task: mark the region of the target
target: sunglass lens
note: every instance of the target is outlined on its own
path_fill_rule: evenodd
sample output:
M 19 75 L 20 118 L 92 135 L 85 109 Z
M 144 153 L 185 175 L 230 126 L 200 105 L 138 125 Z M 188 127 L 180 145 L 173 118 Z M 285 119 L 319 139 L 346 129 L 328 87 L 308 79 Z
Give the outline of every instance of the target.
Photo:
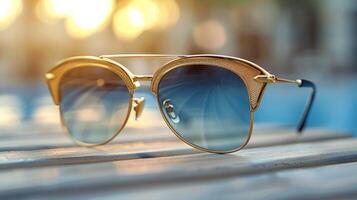
M 60 107 L 62 115 L 62 119 L 70 135 L 78 142 L 88 144 L 99 144 L 104 143 L 113 138 L 116 134 L 125 124 L 130 105 L 130 96 L 127 88 L 123 80 L 116 74 L 107 69 L 96 67 L 80 67 L 67 72 L 63 77 L 60 83 L 60 88 L 61 102 Z
M 236 150 L 244 145 L 249 137 L 251 120 L 250 103 L 246 86 L 242 79 L 236 74 L 229 70 L 219 66 L 199 64 L 193 64 L 181 66 L 173 69 L 166 73 L 159 83 L 158 98 L 161 110 L 168 123 L 183 140 L 193 145 L 207 150 L 219 152 L 227 152 Z

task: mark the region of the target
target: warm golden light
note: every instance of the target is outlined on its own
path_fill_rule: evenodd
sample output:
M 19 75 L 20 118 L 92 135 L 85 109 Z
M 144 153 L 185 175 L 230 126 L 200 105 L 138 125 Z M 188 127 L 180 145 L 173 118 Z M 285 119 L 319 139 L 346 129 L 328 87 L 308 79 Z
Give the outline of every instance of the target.
M 114 5 L 114 0 L 77 0 L 75 1 L 71 1 L 72 3 L 71 9 L 68 15 L 66 22 L 66 29 L 69 34 L 70 35 L 76 38 L 83 38 L 88 36 L 103 29 L 107 23 L 113 9 Z
M 112 11 L 115 6 L 115 0 L 40 0 L 36 7 L 37 16 L 44 22 L 52 23 L 60 19 L 64 19 L 67 33 L 74 38 L 85 38 L 103 29 L 106 25 L 112 15 Z M 131 40 L 137 38 L 140 34 L 146 30 L 163 30 L 173 25 L 178 21 L 180 13 L 178 3 L 174 0 L 131 0 L 119 8 L 113 16 L 113 29 L 117 37 L 123 40 Z
M 61 18 L 66 16 L 70 10 L 70 8 L 72 1 L 66 0 L 43 0 L 41 3 L 43 4 L 46 14 L 51 17 L 56 18 Z
M 140 35 L 143 32 L 144 28 L 144 19 L 141 12 L 138 10 L 134 8 L 124 8 L 117 11 L 114 16 L 113 23 L 113 29 L 117 37 L 124 40 L 130 40 L 134 39 Z
M 140 28 L 144 27 L 145 23 L 144 25 L 144 18 L 143 13 L 139 10 L 135 8 L 130 8 L 132 7 L 128 8 L 128 19 L 129 23 L 133 24 L 135 27 L 139 27 Z
M 162 30 L 167 28 L 175 24 L 179 17 L 179 8 L 175 0 L 132 0 L 129 4 L 122 8 L 118 10 L 114 16 L 113 25 L 114 31 L 118 38 L 125 40 L 131 40 L 137 38 L 140 34 L 146 30 Z
M 128 7 L 140 13 L 145 30 L 146 29 L 150 29 L 158 22 L 159 18 L 159 7 L 157 1 L 151 0 L 133 0 Z
M 114 0 L 50 0 L 43 0 L 38 3 L 36 10 L 37 16 L 43 21 L 47 22 L 51 22 L 57 19 L 64 19 L 67 33 L 71 36 L 75 38 L 84 38 L 89 36 L 96 32 L 100 31 L 106 26 L 108 22 L 115 4 Z
M 40 0 L 37 4 L 35 9 L 37 17 L 42 21 L 48 23 L 53 23 L 62 18 L 66 17 L 69 11 L 69 3 L 71 2 L 64 0 Z
M 22 1 L 20 0 L 0 0 L 0 31 L 5 29 L 13 23 L 13 22 L 20 13 L 21 13 L 22 9 Z
M 160 30 L 162 30 L 170 27 L 177 23 L 178 19 L 179 19 L 180 13 L 179 7 L 176 1 L 174 0 L 158 0 L 159 12 L 159 19 L 156 24 L 154 28 L 156 28 Z
M 195 43 L 199 46 L 205 49 L 210 50 L 215 50 L 219 49 L 225 45 L 226 41 L 226 32 L 222 24 L 219 22 L 215 20 L 208 20 L 197 26 L 194 31 L 193 35 Z

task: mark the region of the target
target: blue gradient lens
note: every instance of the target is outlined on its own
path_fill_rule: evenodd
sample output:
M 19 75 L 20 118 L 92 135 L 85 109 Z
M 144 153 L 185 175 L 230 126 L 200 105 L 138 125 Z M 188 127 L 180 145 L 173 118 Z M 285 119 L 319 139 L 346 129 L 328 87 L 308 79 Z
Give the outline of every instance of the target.
M 177 132 L 182 139 L 189 143 L 207 150 L 222 152 L 226 152 L 236 150 L 244 145 L 249 137 L 251 116 L 249 99 L 246 86 L 241 78 L 231 71 L 218 66 L 198 64 L 196 65 L 187 65 L 181 66 L 170 71 L 160 80 L 158 93 L 159 97 L 160 108 L 170 126 Z
M 71 70 L 64 75 L 60 83 L 61 102 L 60 107 L 62 115 L 62 119 L 71 136 L 77 141 L 88 144 L 99 144 L 104 143 L 112 139 L 125 123 L 129 109 L 130 96 L 127 88 L 123 80 L 116 74 L 104 68 L 92 67 L 82 67 Z

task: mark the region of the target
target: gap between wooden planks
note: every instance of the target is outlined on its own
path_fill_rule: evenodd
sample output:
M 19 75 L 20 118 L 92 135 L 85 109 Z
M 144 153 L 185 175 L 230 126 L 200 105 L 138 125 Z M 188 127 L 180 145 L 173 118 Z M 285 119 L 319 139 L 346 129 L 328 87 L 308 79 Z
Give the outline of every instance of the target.
M 30 134 L 24 136 L 17 134 L 3 138 L 0 137 L 0 152 L 7 151 L 23 151 L 47 149 L 73 147 L 77 146 L 68 136 L 63 133 L 43 132 L 40 133 Z M 253 133 L 251 142 L 249 144 L 250 147 L 261 146 L 269 146 L 275 143 L 277 144 L 298 142 L 316 140 L 314 141 L 352 137 L 350 133 L 340 133 L 319 129 L 311 129 L 305 132 L 299 137 L 294 131 L 283 129 L 273 129 L 268 131 L 262 132 L 261 130 Z M 118 135 L 116 139 L 107 145 L 118 144 L 141 142 L 170 141 L 174 141 L 181 142 L 175 135 L 165 128 L 159 128 L 155 129 L 144 130 L 136 129 L 130 129 Z
M 262 174 L 289 169 L 319 166 L 357 161 L 357 140 L 341 139 L 310 143 L 306 143 L 258 148 L 245 149 L 238 153 L 226 155 L 206 154 L 196 154 L 146 159 L 125 160 L 93 164 L 45 167 L 28 169 L 17 169 L 0 171 L 0 179 L 5 181 L 0 182 L 0 197 L 5 198 L 18 197 L 55 196 L 68 195 L 73 198 L 85 194 L 97 194 L 97 192 L 105 192 L 107 196 L 111 194 L 115 196 L 130 190 L 134 191 L 139 195 L 141 191 L 149 191 L 155 187 L 159 188 L 179 184 L 198 184 L 203 182 L 222 181 L 228 178 Z M 352 183 L 355 179 L 355 173 L 349 174 L 353 179 L 341 183 L 345 184 Z
M 6 170 L 12 168 L 18 168 L 37 167 L 53 165 L 75 164 L 84 163 L 101 162 L 117 160 L 124 160 L 142 158 L 169 156 L 192 154 L 201 153 L 200 151 L 196 150 L 174 137 L 169 138 L 155 137 L 153 138 L 147 137 L 140 141 L 134 139 L 138 137 L 129 137 L 126 142 L 115 144 L 109 144 L 94 148 L 75 147 L 71 146 L 67 147 L 46 148 L 37 150 L 19 151 L 6 151 L 0 152 L 0 170 Z M 297 135 L 293 132 L 289 132 L 273 134 L 271 133 L 266 135 L 262 134 L 253 135 L 252 139 L 246 148 L 253 148 L 280 145 L 284 145 L 305 142 L 314 142 L 335 139 L 351 138 L 351 134 L 340 134 L 316 130 L 314 131 L 308 131 L 300 136 Z
M 69 147 L 76 146 L 66 133 L 61 128 L 56 126 L 38 126 L 23 125 L 18 131 L 17 128 L 7 129 L 4 130 L 0 128 L 0 151 L 13 151 L 30 150 L 54 148 Z M 158 127 L 144 128 L 126 128 L 109 144 L 117 143 L 121 143 L 156 140 L 177 140 L 177 138 L 168 127 L 156 126 Z M 285 134 L 290 134 L 291 130 L 271 125 L 267 127 L 269 129 L 258 128 L 254 131 L 254 135 Z M 334 137 L 344 137 L 349 134 L 339 134 Z M 323 132 L 317 129 L 318 130 L 309 130 L 316 132 Z M 332 132 L 324 131 L 333 134 Z
M 264 200 L 269 199 L 348 199 L 356 199 L 357 195 L 357 178 L 356 174 L 357 168 L 357 162 L 342 164 L 308 168 L 269 172 L 255 175 L 245 176 L 234 176 L 223 179 L 215 179 L 207 181 L 178 183 L 169 184 L 138 188 L 134 187 L 124 190 L 118 190 L 115 186 L 110 189 L 99 192 L 67 193 L 62 194 L 56 193 L 58 197 L 72 197 L 78 199 L 95 199 L 99 198 L 110 199 L 178 199 L 260 199 Z

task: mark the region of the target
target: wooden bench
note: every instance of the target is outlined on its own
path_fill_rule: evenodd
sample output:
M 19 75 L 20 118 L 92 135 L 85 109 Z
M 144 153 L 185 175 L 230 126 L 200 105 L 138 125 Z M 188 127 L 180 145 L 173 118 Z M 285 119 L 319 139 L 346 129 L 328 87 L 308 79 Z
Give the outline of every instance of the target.
M 58 126 L 36 126 L 32 124 L 26 124 L 21 127 L 0 129 L 0 199 L 21 198 L 40 199 L 57 198 L 96 199 L 101 197 L 107 199 L 137 198 L 142 199 L 260 199 L 316 199 L 325 198 L 334 199 L 339 198 L 352 199 L 357 198 L 357 140 L 352 139 L 350 134 L 329 132 L 325 130 L 308 130 L 301 136 L 296 135 L 293 131 L 279 128 L 255 131 L 249 145 L 244 149 L 236 153 L 221 155 L 200 152 L 188 146 L 176 138 L 166 127 L 156 127 L 145 131 L 129 127 L 110 144 L 94 148 L 86 148 L 75 146 L 62 132 Z

